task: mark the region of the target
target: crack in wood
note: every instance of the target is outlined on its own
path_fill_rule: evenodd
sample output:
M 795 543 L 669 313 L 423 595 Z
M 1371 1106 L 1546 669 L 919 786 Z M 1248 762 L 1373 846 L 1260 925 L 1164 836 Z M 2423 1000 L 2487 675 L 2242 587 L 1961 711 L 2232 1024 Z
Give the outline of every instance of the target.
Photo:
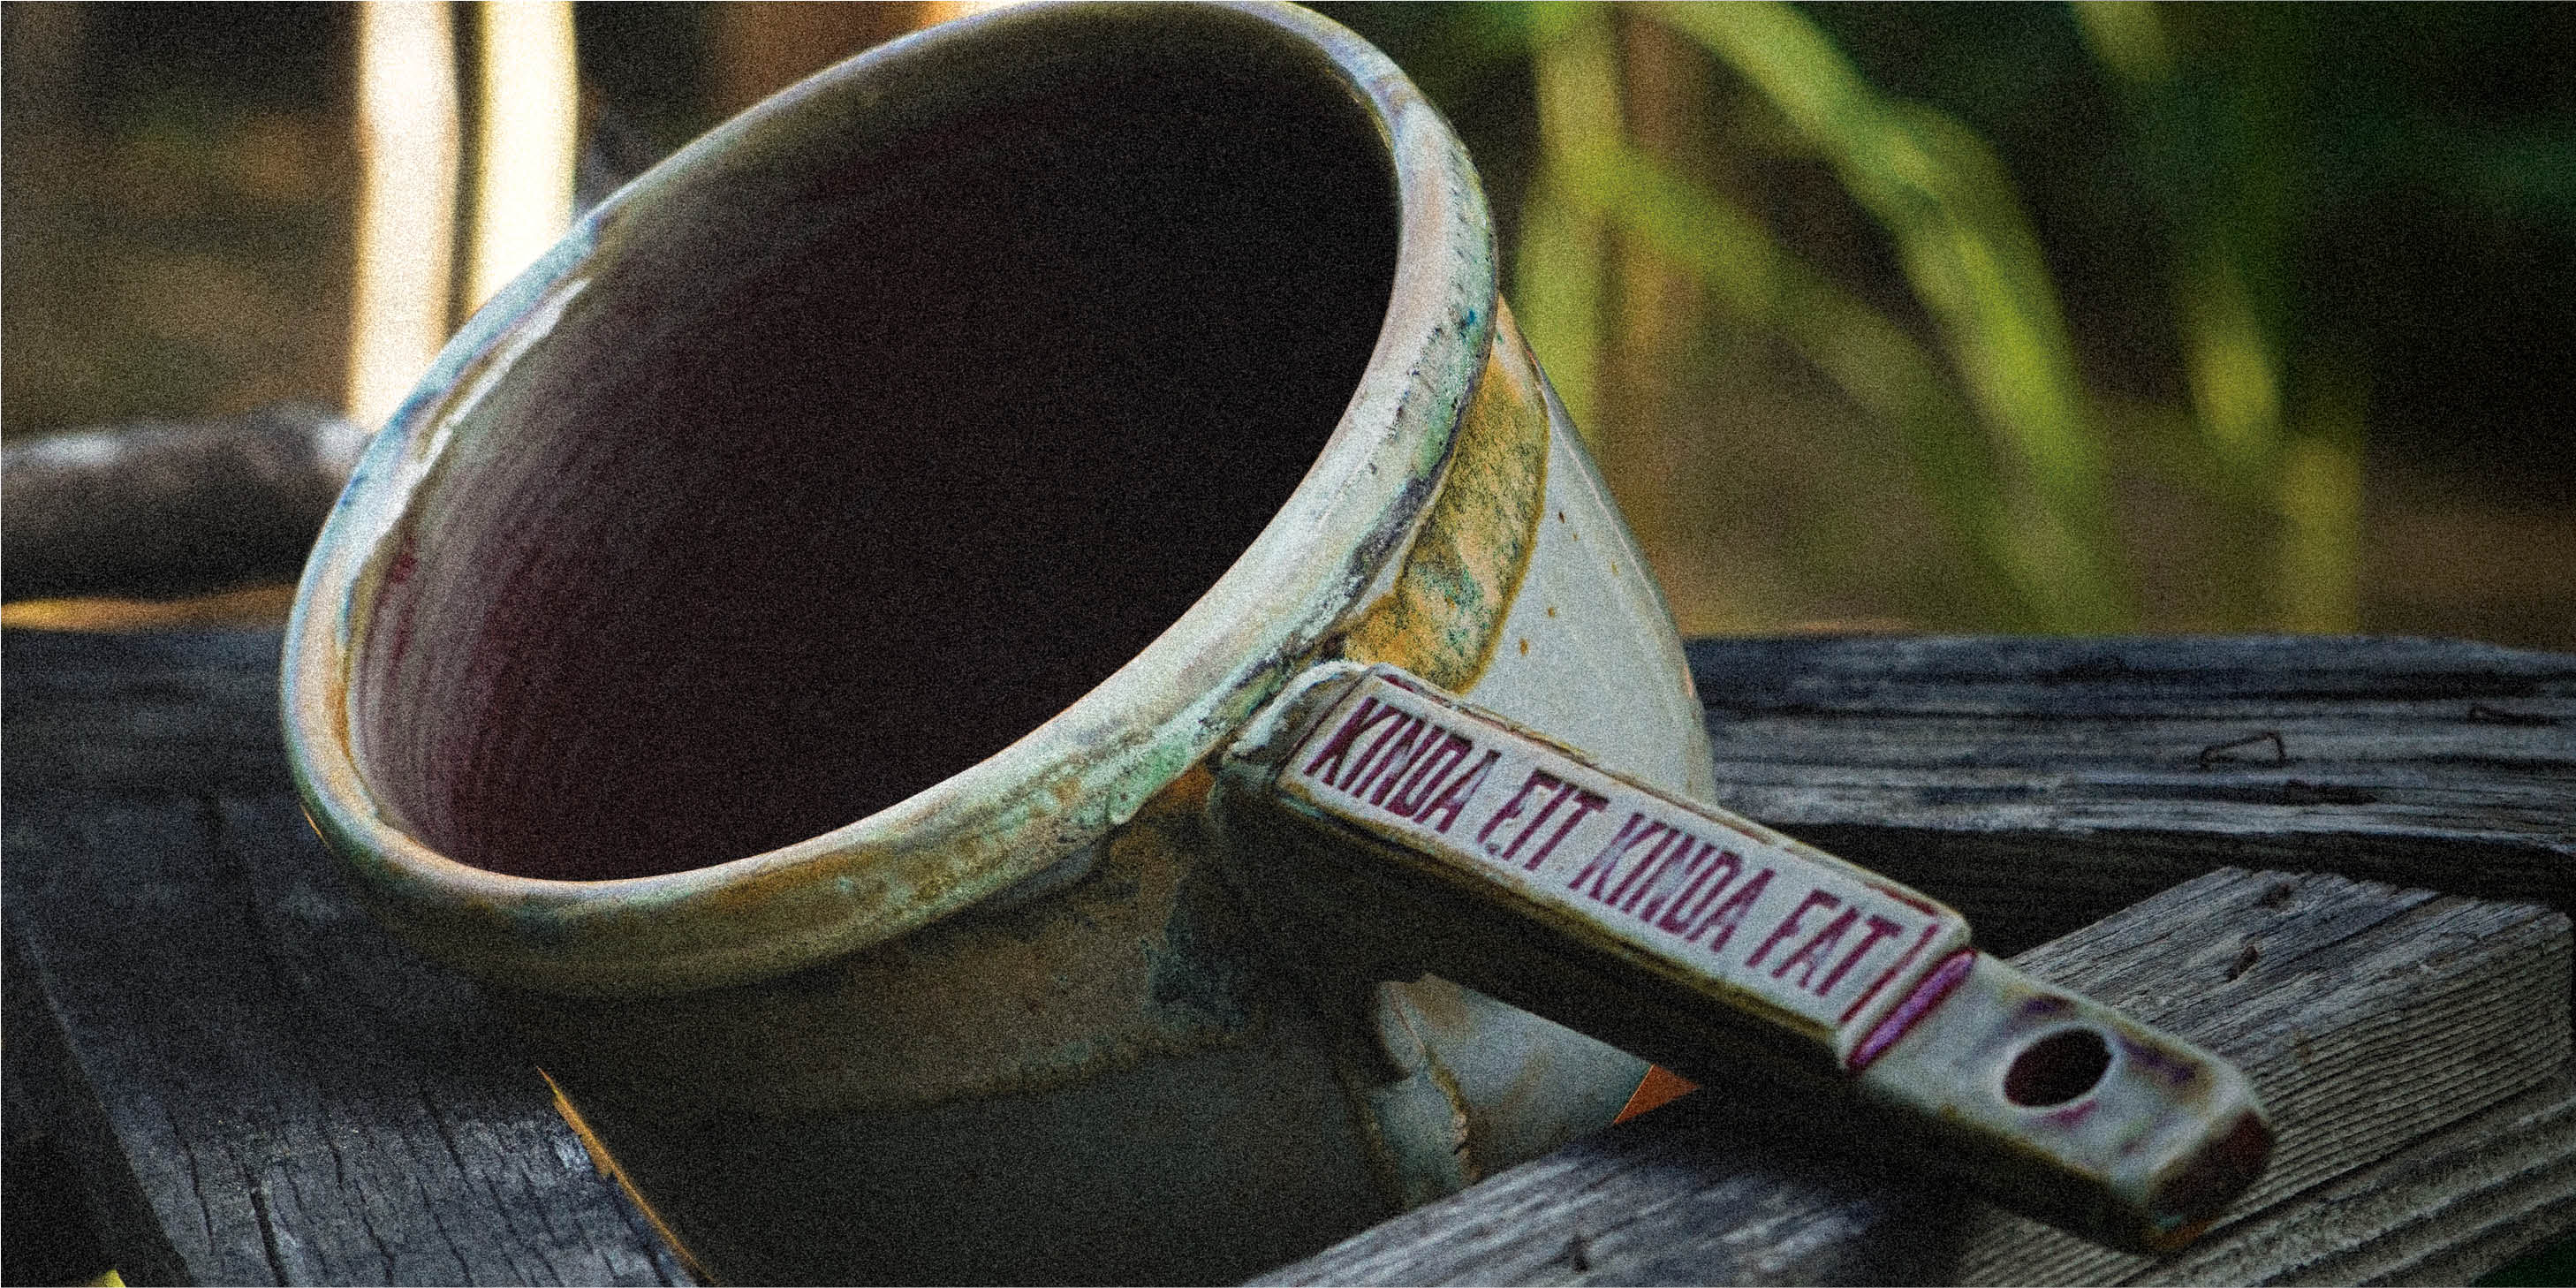
M 2527 727 L 2553 727 L 2561 722 L 2557 719 L 2537 714 L 2505 710 L 2482 703 L 2471 703 L 2466 718 L 2472 721 Z
M 1697 641 L 1689 649 L 1720 748 L 1721 802 L 1935 893 L 1967 912 L 1989 944 L 2009 951 L 2090 922 L 2093 979 L 2192 1022 L 2265 1025 L 2251 1049 L 2307 1117 L 2277 1167 L 2288 1187 L 2205 1246 L 2196 1280 L 2471 1278 L 2504 1254 L 2565 1228 L 2576 1208 L 2576 1110 L 2543 1094 L 2567 1057 L 2565 925 L 2459 896 L 2576 902 L 2576 659 L 2447 641 Z M 8 799 L 6 879 L 13 1051 L 37 1035 L 63 1048 L 48 1076 L 99 1102 L 96 1152 L 80 1159 L 123 1222 L 117 1253 L 130 1278 L 447 1278 L 536 1282 L 680 1282 L 677 1263 L 578 1148 L 469 990 L 395 946 L 356 911 L 303 827 L 276 744 L 274 633 L 43 638 L 12 630 L 0 643 L 9 722 L 0 768 Z M 1521 1208 L 1487 1209 L 1439 1257 L 1520 1240 L 1486 1277 L 1920 1281 L 1985 1263 L 2005 1277 L 2072 1281 L 2110 1273 L 2110 1263 L 2013 1244 L 1969 1258 L 1960 1204 L 1844 1155 L 1741 1142 L 1702 1094 L 1544 1160 Z M 2228 862 L 2256 868 L 2331 868 L 2454 893 L 2352 892 L 2334 877 L 2265 875 L 2194 888 L 2209 907 L 2131 917 L 2121 907 Z M 2183 751 L 2250 727 L 2300 741 L 2300 777 L 2266 782 L 2267 755 L 2192 765 Z M 2340 997 L 2384 1027 L 2326 1025 L 2294 992 L 2352 976 Z M 1427 1282 L 1452 1262 L 1413 1253 L 1356 1278 Z M 2112 969 L 2111 951 L 2180 964 Z M 1548 1223 L 1558 1201 L 1576 1202 L 1580 1227 Z
M 2243 942 L 2239 955 L 2226 971 L 2224 977 L 2226 981 L 2232 983 L 2243 977 L 2260 959 L 2261 953 L 2258 941 L 2249 936 Z
M 2274 730 L 2265 730 L 2254 734 L 2210 744 L 2200 748 L 2197 760 L 2198 767 L 2205 769 L 2219 763 L 2239 760 L 2239 757 L 2219 754 L 2241 748 L 2259 745 L 2267 741 L 2271 744 L 2273 755 L 2270 765 L 2284 765 L 2290 762 L 2281 732 Z

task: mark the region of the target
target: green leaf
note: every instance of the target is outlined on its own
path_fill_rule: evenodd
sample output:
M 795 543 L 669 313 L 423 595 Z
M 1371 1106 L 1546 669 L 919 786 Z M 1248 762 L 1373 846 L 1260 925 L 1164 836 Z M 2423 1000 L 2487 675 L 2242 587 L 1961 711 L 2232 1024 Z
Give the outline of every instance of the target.
M 2109 519 L 2106 450 L 2088 413 L 2055 290 L 2014 189 L 1983 140 L 1944 113 L 1881 96 L 1807 19 L 1781 3 L 1655 6 L 1648 12 L 1691 37 L 1745 77 L 1832 166 L 1846 190 L 1889 233 L 1916 296 L 1931 316 L 1968 401 L 1998 450 L 2007 519 L 1991 541 L 2045 629 L 2100 633 L 2130 628 L 2137 619 L 2128 577 Z

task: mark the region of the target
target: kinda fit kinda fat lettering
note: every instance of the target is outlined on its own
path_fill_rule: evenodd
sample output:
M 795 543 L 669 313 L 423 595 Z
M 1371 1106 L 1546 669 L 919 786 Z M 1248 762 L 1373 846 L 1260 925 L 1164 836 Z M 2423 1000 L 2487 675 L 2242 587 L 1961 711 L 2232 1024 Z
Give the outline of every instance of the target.
M 1603 930 L 1701 965 L 1726 990 L 1796 1018 L 1846 1056 L 1916 978 L 1968 941 L 1964 920 L 1920 895 L 1738 820 L 1718 818 L 1583 764 L 1561 749 L 1389 677 L 1370 677 L 1321 719 L 1280 777 L 1281 789 L 1345 822 L 1401 839 L 1458 867 L 1505 881 L 1525 897 L 1584 918 Z
M 1703 719 L 1661 596 L 1498 292 L 1493 220 L 1461 143 L 1397 66 L 1344 29 L 1291 5 L 1015 5 L 910 36 L 816 75 L 709 133 L 603 203 L 462 329 L 364 455 L 306 567 L 282 665 L 287 751 L 310 817 L 379 916 L 428 955 L 481 978 L 639 1193 L 712 1274 L 760 1282 L 1235 1281 L 1610 1122 L 1655 1056 L 1689 1074 L 1761 1066 L 1890 1123 L 1922 1158 L 2018 1206 L 2127 1247 L 2171 1247 L 2253 1176 L 2266 1138 L 2250 1087 L 2225 1064 L 1965 950 L 1955 915 L 1718 811 Z M 2010 1100 L 2010 1068 L 2069 1041 L 2108 1054 L 2071 1086 L 2076 1115 Z M 1315 766 L 1308 733 L 1358 688 L 1402 709 Z

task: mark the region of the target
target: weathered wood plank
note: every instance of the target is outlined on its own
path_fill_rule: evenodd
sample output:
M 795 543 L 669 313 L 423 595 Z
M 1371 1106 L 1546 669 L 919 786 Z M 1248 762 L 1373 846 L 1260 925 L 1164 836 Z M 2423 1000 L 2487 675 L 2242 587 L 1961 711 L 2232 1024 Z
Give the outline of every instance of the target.
M 2315 876 L 2227 880 L 2222 873 L 2178 888 L 2192 905 L 2152 920 L 2123 914 L 2024 954 L 2018 959 L 2043 978 L 2084 979 L 2083 990 L 2225 1052 L 2262 1088 L 2281 1137 L 2270 1169 L 2240 1204 L 2241 1212 L 2320 1205 L 2317 1186 L 2400 1154 L 2411 1144 L 2547 1080 L 2571 1061 L 2568 985 L 2571 957 L 2566 917 L 2528 906 L 2495 904 Z M 1987 1211 L 1970 1229 L 1957 1278 L 1973 1283 L 2120 1283 L 2152 1272 L 2152 1260 L 2098 1247 L 2022 1218 Z M 2486 970 L 2455 968 L 2475 958 Z
M 2570 1064 L 2568 919 L 2547 909 L 2401 890 L 2324 875 L 2255 874 L 2229 869 L 2193 881 L 2016 959 L 2029 973 L 2091 993 L 2238 1060 L 2268 1096 L 2282 1138 L 2271 1172 L 2202 1246 L 2233 1248 L 2235 1228 L 2253 1220 L 2269 1232 L 2218 1277 L 2256 1282 L 2312 1269 L 2315 1250 L 2278 1237 L 2313 1211 L 2333 1210 L 2353 1226 L 2337 1250 L 2401 1245 L 2416 1263 L 2485 1269 L 2576 1223 L 2576 1210 L 2559 1205 L 2503 1232 L 2426 1224 L 2422 1208 L 2381 1210 L 2375 1227 L 2347 1201 L 2354 1176 L 2457 1163 L 2464 1124 L 2563 1079 Z M 1831 1139 L 1812 1111 L 1717 1087 L 1401 1217 L 1258 1283 L 1645 1282 L 2087 1282 L 2150 1274 L 2159 1263 L 2111 1252 L 1969 1202 L 1870 1163 L 1867 1142 Z M 2505 1171 L 2544 1198 L 2565 1156 Z
M 0 541 L 10 556 L 0 571 L 0 599 L 96 594 L 165 595 L 294 578 L 367 437 L 365 430 L 315 407 L 281 403 L 235 418 L 186 424 L 144 422 L 48 435 L 8 445 L 0 458 Z
M 275 749 L 274 633 L 80 641 L 9 634 L 6 641 L 5 866 L 11 1071 L 74 1151 L 118 1264 L 130 1281 L 253 1283 L 685 1283 L 680 1267 L 553 1113 L 548 1088 L 465 982 L 399 947 L 359 911 L 302 819 Z
M 1688 650 L 1718 759 L 1719 803 L 1941 896 L 1966 912 L 1986 943 L 2005 953 L 2029 946 L 2221 865 L 2339 872 L 2357 877 L 2576 910 L 2576 657 L 2446 640 L 2242 637 L 2218 639 L 1843 638 L 1693 641 Z
M 630 1209 L 591 1173 L 508 1044 L 455 980 L 393 945 L 351 910 L 286 796 L 274 721 L 274 632 L 103 638 L 9 634 L 6 640 L 10 1065 L 76 1088 L 117 1088 L 118 1104 L 92 1104 L 99 1148 L 133 1160 L 96 1188 L 160 1232 L 161 1252 L 118 1250 L 130 1278 L 451 1277 L 630 1280 L 677 1277 Z M 1924 885 L 1967 908 L 1993 943 L 2033 942 L 2225 860 L 2382 871 L 2428 887 L 2565 900 L 2576 829 L 2576 659 L 2430 641 L 1796 641 L 1693 645 L 1721 754 L 1722 801 Z M 1802 1139 L 1771 1140 L 1704 1095 L 1543 1163 L 1527 1201 L 1477 1218 L 1514 1253 L 1474 1277 L 1678 1279 L 1922 1281 L 1961 1272 L 1973 1223 L 1957 1201 L 1853 1163 L 1821 1169 Z M 2401 1210 L 2422 1238 L 2381 1232 L 2312 1257 L 2317 1274 L 2452 1276 L 2565 1225 L 2563 1112 L 2529 1107 L 2533 1091 L 2462 1120 L 2473 1126 L 2526 1107 L 2520 1135 L 2545 1161 L 2515 1172 L 2461 1122 L 2406 1141 L 2355 1125 L 2385 1175 L 2454 1175 L 2499 1205 L 2477 1234 L 2432 1210 L 2434 1183 Z M 2319 1229 L 2300 1204 L 2362 1174 L 2346 1170 L 2257 1215 L 2281 1242 Z M 2223 750 L 2202 770 L 2200 748 L 2264 728 L 2282 733 L 2287 766 L 2232 760 L 2270 747 Z M 2464 905 L 2426 899 L 2386 924 L 2432 927 Z M 1756 1209 L 1768 1211 L 1693 1242 L 1670 1230 Z M 2564 956 L 2531 977 L 2556 979 L 2564 1034 Z M 2261 979 L 2276 949 L 2260 947 L 2247 977 Z M 1712 1179 L 1711 1153 L 1731 1153 L 1735 1170 Z M 2427 1140 L 2457 1138 L 2452 1155 L 2425 1154 Z M 2463 1002 L 2463 1024 L 2497 1018 Z
M 2342 1177 L 2295 1202 L 2279 1204 L 2234 1226 L 2226 1234 L 2167 1262 L 2138 1267 L 2127 1282 L 2182 1284 L 2256 1282 L 2331 1284 L 2388 1283 L 2460 1284 L 2468 1282 L 2576 1225 L 2576 1067 L 2566 1067 L 2538 1086 Z
M 15 631 L 0 636 L 9 750 L 0 759 L 0 777 L 13 803 L 61 796 L 192 797 L 211 792 L 257 793 L 287 791 L 287 768 L 276 706 L 280 635 L 271 629 L 111 636 Z

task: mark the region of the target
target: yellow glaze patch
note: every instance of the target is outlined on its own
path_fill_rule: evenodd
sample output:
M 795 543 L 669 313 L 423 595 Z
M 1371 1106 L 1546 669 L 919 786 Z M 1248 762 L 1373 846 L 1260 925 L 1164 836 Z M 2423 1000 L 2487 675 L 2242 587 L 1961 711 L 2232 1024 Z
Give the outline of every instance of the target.
M 1445 476 L 1391 590 L 1362 612 L 1345 635 L 1342 655 L 1356 662 L 1397 664 L 1444 688 L 1463 692 L 1485 671 L 1500 637 L 1502 623 L 1529 564 L 1544 501 L 1549 419 L 1533 361 L 1507 309 L 1498 313 L 1495 338 L 1461 421 Z

